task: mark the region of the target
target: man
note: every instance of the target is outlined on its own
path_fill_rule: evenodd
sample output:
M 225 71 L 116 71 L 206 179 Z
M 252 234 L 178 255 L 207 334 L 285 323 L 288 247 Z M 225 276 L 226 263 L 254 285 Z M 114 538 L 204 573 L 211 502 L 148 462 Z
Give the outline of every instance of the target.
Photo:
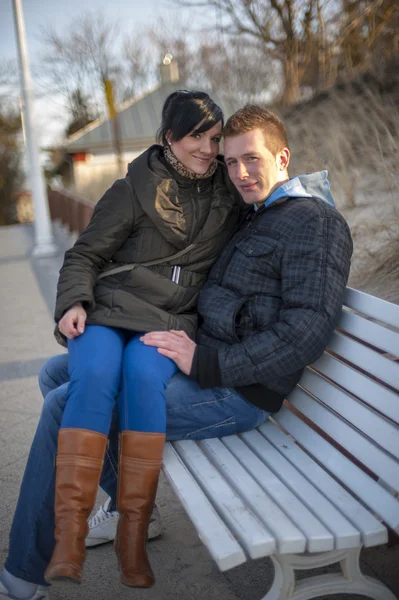
M 349 228 L 340 214 L 334 208 L 325 171 L 290 179 L 288 173 L 290 154 L 284 125 L 277 116 L 257 106 L 249 105 L 238 111 L 227 121 L 225 129 L 225 159 L 230 177 L 249 209 L 213 268 L 199 299 L 199 310 L 202 320 L 196 343 L 181 332 L 153 332 L 142 336 L 142 343 L 158 347 L 159 352 L 173 359 L 183 373 L 174 377 L 167 389 L 167 439 L 199 439 L 224 436 L 255 427 L 280 408 L 284 398 L 295 386 L 305 366 L 317 359 L 324 350 L 340 315 L 349 270 L 352 244 Z M 47 599 L 43 575 L 53 549 L 54 509 L 54 462 L 58 432 L 65 403 L 68 382 L 67 355 L 49 360 L 41 372 L 41 388 L 46 400 L 28 461 L 10 536 L 9 556 L 0 579 L 0 598 Z M 102 508 L 93 522 L 88 544 L 95 544 L 95 530 L 107 520 L 115 521 L 117 430 L 114 422 L 110 435 L 110 446 L 100 485 L 112 497 L 106 511 Z M 114 527 L 104 537 L 113 537 Z

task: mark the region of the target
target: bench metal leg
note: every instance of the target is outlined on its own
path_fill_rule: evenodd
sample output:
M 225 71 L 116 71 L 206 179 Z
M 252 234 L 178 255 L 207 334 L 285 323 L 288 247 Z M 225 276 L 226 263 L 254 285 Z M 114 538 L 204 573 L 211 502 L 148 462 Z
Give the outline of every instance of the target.
M 398 600 L 394 594 L 380 581 L 362 574 L 359 564 L 359 557 L 361 549 L 334 551 L 317 554 L 293 555 L 271 555 L 275 570 L 275 577 L 272 588 L 262 600 L 310 600 L 316 598 L 323 598 L 329 595 L 340 593 L 361 595 L 376 600 Z M 339 562 L 343 573 L 330 574 L 308 577 L 297 582 L 295 576 L 295 570 L 306 570 L 324 567 Z

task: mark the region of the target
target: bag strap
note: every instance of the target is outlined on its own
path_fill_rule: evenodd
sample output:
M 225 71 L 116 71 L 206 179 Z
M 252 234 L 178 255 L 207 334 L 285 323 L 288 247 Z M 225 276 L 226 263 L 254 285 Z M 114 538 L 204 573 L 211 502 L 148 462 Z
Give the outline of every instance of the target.
M 145 262 L 143 263 L 131 263 L 123 265 L 119 267 L 112 268 L 99 274 L 98 280 L 110 275 L 118 274 L 119 273 L 132 270 L 137 266 L 141 266 L 148 267 L 165 263 L 176 259 L 181 257 L 187 253 L 194 248 L 198 244 L 192 243 L 184 249 L 168 257 Z

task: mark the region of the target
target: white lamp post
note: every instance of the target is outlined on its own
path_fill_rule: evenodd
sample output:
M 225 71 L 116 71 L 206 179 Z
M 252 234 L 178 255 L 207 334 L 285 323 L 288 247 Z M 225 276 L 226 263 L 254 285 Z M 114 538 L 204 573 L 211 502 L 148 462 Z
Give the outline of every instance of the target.
M 20 77 L 23 102 L 23 113 L 26 141 L 29 158 L 30 177 L 35 220 L 34 219 L 35 242 L 32 255 L 36 257 L 52 256 L 59 251 L 54 243 L 48 205 L 45 184 L 39 160 L 39 148 L 35 134 L 33 111 L 33 91 L 28 56 L 22 5 L 22 0 L 13 0 L 14 15 L 20 66 Z

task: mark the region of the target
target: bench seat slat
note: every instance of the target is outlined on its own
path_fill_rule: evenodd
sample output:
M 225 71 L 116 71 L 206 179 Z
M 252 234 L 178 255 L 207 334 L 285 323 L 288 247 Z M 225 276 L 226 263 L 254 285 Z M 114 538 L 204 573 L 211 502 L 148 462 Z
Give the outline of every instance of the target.
M 366 406 L 315 373 L 307 369 L 303 374 L 301 378 L 300 385 L 322 401 L 327 406 L 351 423 L 356 423 L 357 428 L 364 433 L 392 455 L 399 460 L 399 441 L 398 428 Z M 399 414 L 399 402 L 398 402 L 397 410 Z M 398 477 L 399 475 L 399 463 L 398 465 Z
M 287 516 L 282 509 L 284 505 L 275 503 L 268 495 L 270 476 L 266 469 L 262 470 L 261 464 L 263 487 L 258 483 L 233 455 L 220 439 L 209 439 L 199 443 L 200 447 L 242 499 L 273 534 L 277 542 L 277 550 L 280 554 L 301 553 L 306 550 L 306 538 L 300 530 Z M 321 550 L 326 545 L 333 548 L 333 540 L 331 535 L 325 528 L 321 528 L 319 523 L 310 522 L 307 527 L 313 543 Z M 284 487 L 278 480 L 274 482 L 276 487 Z M 295 503 L 299 511 L 302 510 L 295 497 Z M 238 440 L 235 436 L 230 436 Z
M 398 395 L 348 365 L 344 364 L 334 357 L 325 353 L 310 367 L 315 369 L 358 397 L 393 421 L 399 424 L 399 400 Z
M 227 570 L 244 563 L 247 559 L 243 550 L 214 509 L 207 498 L 182 462 L 170 443 L 166 443 L 164 451 L 163 462 L 163 471 L 195 527 L 200 537 L 221 571 Z
M 277 551 L 281 554 L 293 554 L 305 552 L 306 546 L 306 538 L 300 530 L 287 516 L 282 509 L 284 505 L 275 503 L 266 493 L 269 487 L 268 483 L 270 479 L 269 474 L 262 471 L 262 482 L 265 475 L 265 485 L 261 486 L 239 462 L 225 445 L 218 439 L 211 439 L 200 442 L 200 446 L 203 451 L 244 501 L 275 537 L 277 542 Z M 331 535 L 325 528 L 321 528 L 319 522 L 314 525 L 311 521 L 308 526 L 309 533 L 316 546 L 321 548 L 324 544 L 333 548 L 333 540 Z M 278 481 L 274 481 L 275 487 L 285 487 Z M 235 436 L 230 436 L 239 440 Z
M 347 311 L 343 309 L 337 328 L 341 329 L 357 338 L 373 345 L 374 346 L 391 354 L 397 356 L 399 352 L 399 333 L 388 329 L 382 330 L 382 326 L 375 323 L 365 318 Z
M 187 440 L 174 442 L 173 446 L 216 510 L 220 516 L 227 524 L 251 558 L 257 558 L 273 554 L 276 549 L 275 538 L 246 506 L 229 484 L 218 472 L 194 441 Z
M 399 330 L 399 306 L 355 289 L 347 287 L 344 298 L 344 304 L 349 307 L 361 313 L 393 327 Z
M 303 414 L 310 419 L 319 427 L 388 484 L 394 487 L 399 487 L 399 462 L 393 458 L 379 448 L 367 438 L 340 417 L 336 415 L 323 405 L 310 397 L 305 391 L 297 387 L 288 397 L 289 401 Z
M 311 513 L 312 519 L 316 518 L 333 536 L 335 549 L 354 548 L 361 544 L 360 533 L 329 501 L 324 494 L 320 493 L 308 480 L 257 431 L 253 430 L 240 435 L 241 440 L 235 436 L 227 437 L 223 439 L 224 444 L 239 458 L 258 480 L 261 485 L 264 480 L 263 476 L 255 461 L 250 460 L 253 451 L 260 461 L 273 471 L 307 510 L 296 511 L 295 506 L 290 506 L 282 500 L 281 505 L 300 529 L 306 527 L 310 519 L 306 512 Z M 310 535 L 303 529 L 309 541 L 307 549 L 309 552 L 318 551 L 316 544 L 312 545 Z M 265 490 L 269 489 L 268 482 L 264 482 Z
M 367 506 L 395 531 L 399 533 L 399 501 L 380 485 L 336 449 L 311 428 L 284 406 L 274 417 L 287 432 L 291 434 L 310 454 L 349 489 Z
M 283 432 L 273 420 L 269 419 L 266 423 L 259 428 L 260 433 L 296 468 L 323 494 L 327 497 L 330 502 L 335 505 L 340 512 L 362 533 L 362 544 L 367 547 L 387 543 L 387 531 L 385 526 L 379 521 L 361 504 L 348 492 L 308 454 L 301 449 L 288 435 Z
M 352 363 L 363 369 L 378 379 L 383 381 L 394 388 L 399 390 L 399 364 L 386 358 L 375 351 L 335 331 L 328 345 L 328 349 Z

